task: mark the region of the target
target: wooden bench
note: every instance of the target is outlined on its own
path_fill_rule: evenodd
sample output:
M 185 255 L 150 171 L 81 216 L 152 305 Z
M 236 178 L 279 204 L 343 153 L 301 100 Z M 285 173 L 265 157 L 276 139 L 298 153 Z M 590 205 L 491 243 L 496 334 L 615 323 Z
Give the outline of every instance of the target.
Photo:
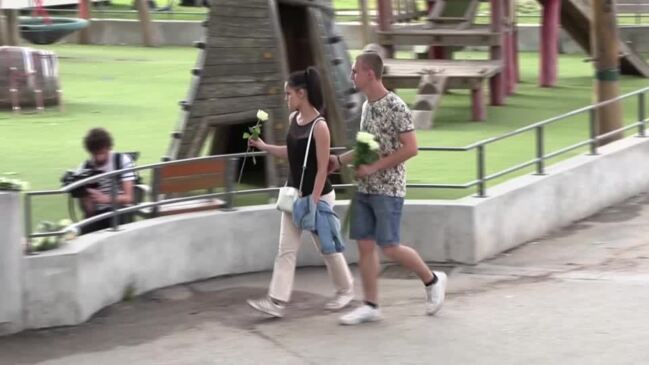
M 194 193 L 211 193 L 217 190 L 231 191 L 234 184 L 234 161 L 230 160 L 220 159 L 218 160 L 193 160 L 180 162 L 162 166 L 154 170 L 151 193 L 151 201 L 155 202 L 165 199 L 188 196 Z M 231 199 L 224 200 L 213 198 L 169 204 L 154 208 L 151 213 L 153 217 L 231 207 Z
M 430 120 L 433 116 L 444 90 L 439 90 L 433 93 L 426 90 L 426 83 L 432 83 L 426 79 L 432 76 L 440 83 L 442 89 L 471 89 L 472 120 L 481 121 L 486 119 L 486 108 L 484 104 L 483 91 L 484 82 L 502 71 L 503 66 L 501 61 L 426 60 L 394 59 L 386 59 L 384 63 L 384 70 L 383 81 L 386 87 L 393 90 L 401 88 L 412 89 L 418 89 L 418 99 L 429 99 L 430 106 L 419 109 L 416 103 L 412 110 L 421 110 L 430 111 Z M 432 126 L 432 121 L 418 122 L 420 128 L 426 129 Z M 429 116 L 422 116 L 423 120 Z

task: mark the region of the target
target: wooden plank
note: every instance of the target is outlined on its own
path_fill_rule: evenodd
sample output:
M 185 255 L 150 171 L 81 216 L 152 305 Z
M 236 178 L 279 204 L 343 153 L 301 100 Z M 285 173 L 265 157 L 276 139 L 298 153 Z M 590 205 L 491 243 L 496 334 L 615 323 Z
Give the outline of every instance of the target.
M 202 175 L 185 176 L 170 178 L 163 178 L 160 182 L 160 194 L 182 193 L 200 190 L 204 190 L 225 186 L 225 174 L 206 174 Z
M 277 43 L 274 38 L 236 38 L 228 37 L 212 36 L 207 37 L 206 45 L 208 50 L 212 48 L 249 48 L 253 47 L 266 48 L 272 48 L 276 47 Z
M 252 108 L 257 109 L 276 108 L 282 105 L 283 101 L 283 96 L 276 95 L 278 96 L 255 96 L 228 98 L 214 98 L 197 101 L 192 107 L 192 117 L 204 116 L 238 112 L 249 110 Z
M 196 99 L 220 98 L 247 96 L 266 95 L 278 95 L 283 93 L 282 83 L 275 81 L 271 82 L 260 83 L 256 82 L 232 83 L 223 83 L 204 85 L 200 86 Z
M 444 46 L 491 46 L 500 44 L 500 35 L 497 33 L 486 32 L 480 33 L 463 33 L 459 31 L 454 34 L 446 33 L 435 31 L 428 32 L 423 30 L 418 32 L 411 31 L 405 32 L 394 31 L 388 32 L 377 32 L 377 35 L 379 44 L 388 46 L 397 45 L 421 45 Z
M 238 38 L 274 38 L 274 34 L 268 20 L 264 20 L 252 26 L 247 22 L 240 22 L 228 21 L 218 22 L 209 21 L 207 31 L 208 36 L 216 36 Z
M 212 0 L 212 9 L 223 7 L 251 8 L 268 8 L 268 0 Z
M 276 74 L 279 69 L 279 65 L 276 63 L 251 63 L 245 64 L 237 63 L 239 64 L 217 65 L 212 66 L 206 65 L 203 69 L 203 77 L 209 76 L 210 77 L 218 77 L 228 75 L 248 75 L 271 74 Z
M 413 75 L 409 76 L 401 76 L 397 77 L 391 76 L 384 76 L 383 81 L 386 87 L 391 90 L 398 89 L 417 89 L 420 81 L 421 75 Z M 480 85 L 484 78 L 457 78 L 449 77 L 447 83 L 447 89 L 472 89 Z
M 225 171 L 225 161 L 221 160 L 211 160 L 207 161 L 192 161 L 167 165 L 162 167 L 161 170 L 160 175 L 162 179 L 203 174 L 223 174 Z
M 213 76 L 209 75 L 201 78 L 201 86 L 206 85 L 212 84 L 233 83 L 258 83 L 256 82 L 264 83 L 268 82 L 273 81 L 281 82 L 283 86 L 283 81 L 278 74 L 255 74 L 253 75 L 231 75 Z
M 271 22 L 266 16 L 262 19 L 245 17 L 231 16 L 218 16 L 212 15 L 208 20 L 208 29 L 212 26 L 218 26 L 218 25 L 231 27 L 234 26 L 240 27 L 244 27 L 253 31 L 271 29 Z
M 222 49 L 212 48 L 207 51 L 204 61 L 204 65 L 231 64 L 239 64 L 262 63 L 277 62 L 277 53 L 276 49 L 252 48 L 234 48 Z
M 209 14 L 213 17 L 230 17 L 253 18 L 268 18 L 269 14 L 268 8 L 266 7 L 260 8 L 262 7 L 252 8 L 248 7 L 244 8 L 243 7 L 225 6 L 218 6 Z

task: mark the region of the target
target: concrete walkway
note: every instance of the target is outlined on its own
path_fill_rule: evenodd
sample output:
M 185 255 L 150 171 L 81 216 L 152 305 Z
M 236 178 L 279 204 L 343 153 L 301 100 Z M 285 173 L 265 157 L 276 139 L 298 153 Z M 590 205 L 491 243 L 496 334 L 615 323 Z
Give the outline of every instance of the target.
M 341 327 L 336 322 L 338 314 L 325 313 L 321 309 L 331 288 L 323 268 L 299 269 L 294 298 L 287 317 L 281 320 L 265 319 L 246 306 L 245 298 L 264 295 L 270 273 L 263 273 L 216 279 L 159 290 L 129 302 L 118 304 L 99 313 L 89 322 L 78 327 L 26 332 L 10 337 L 0 338 L 0 364 L 94 365 L 113 364 L 468 364 L 645 364 L 649 361 L 649 194 L 644 194 L 544 238 L 475 266 L 444 267 L 450 274 L 449 295 L 444 309 L 434 318 L 423 315 L 423 291 L 420 283 L 396 267 L 385 266 L 381 282 L 382 306 L 385 319 L 381 322 L 355 327 Z

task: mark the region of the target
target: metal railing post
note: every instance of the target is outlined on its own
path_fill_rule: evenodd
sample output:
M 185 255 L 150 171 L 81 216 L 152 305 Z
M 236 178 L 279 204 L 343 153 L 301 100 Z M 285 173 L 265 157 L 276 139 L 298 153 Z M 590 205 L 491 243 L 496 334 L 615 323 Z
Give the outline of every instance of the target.
M 226 203 L 225 208 L 229 210 L 233 209 L 233 205 L 235 185 L 236 168 L 239 160 L 240 159 L 236 157 L 226 158 L 226 163 L 225 190 L 227 194 L 226 197 Z
M 478 182 L 477 187 L 477 191 L 478 197 L 486 197 L 485 189 L 486 191 L 485 184 L 486 186 L 485 177 L 485 145 L 479 145 L 476 150 L 477 154 L 477 178 Z
M 536 133 L 536 155 L 537 159 L 536 168 L 536 175 L 545 175 L 544 166 L 545 153 L 544 150 L 544 126 L 540 126 L 535 129 Z
M 24 216 L 26 248 L 25 248 L 27 255 L 33 252 L 31 239 L 30 236 L 32 232 L 32 228 L 31 195 L 25 193 L 24 202 Z
M 161 172 L 159 167 L 154 167 L 152 177 L 152 185 L 150 193 L 150 199 L 152 203 L 157 203 L 160 189 L 160 178 Z M 156 204 L 151 210 L 151 217 L 157 217 L 159 212 L 159 208 Z
M 597 155 L 598 140 L 597 137 L 598 133 L 596 113 L 596 108 L 594 108 L 589 110 L 589 118 L 590 150 L 590 155 Z
M 118 208 L 117 195 L 118 197 L 118 188 L 117 183 L 118 185 L 117 175 L 111 176 L 111 189 L 110 193 L 111 201 L 111 210 L 113 214 L 111 218 L 111 228 L 113 231 L 117 231 L 119 227 L 119 216 L 115 214 L 115 213 Z
M 646 96 L 644 92 L 638 95 L 638 115 L 639 129 L 638 134 L 639 132 L 639 137 L 646 137 L 646 127 L 645 123 L 646 115 L 646 106 L 645 102 L 646 100 L 645 96 Z

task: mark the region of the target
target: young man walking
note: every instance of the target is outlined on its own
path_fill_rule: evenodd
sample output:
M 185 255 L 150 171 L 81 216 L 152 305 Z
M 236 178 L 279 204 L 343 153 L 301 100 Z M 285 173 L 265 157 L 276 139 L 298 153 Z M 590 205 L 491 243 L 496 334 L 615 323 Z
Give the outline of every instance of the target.
M 381 315 L 378 303 L 378 290 L 379 262 L 377 245 L 386 257 L 415 272 L 422 281 L 425 289 L 425 310 L 428 315 L 434 315 L 442 306 L 445 296 L 447 277 L 444 272 L 431 272 L 418 253 L 411 248 L 400 244 L 400 224 L 406 188 L 405 161 L 417 154 L 417 145 L 411 113 L 405 103 L 396 95 L 386 89 L 382 82 L 383 64 L 381 57 L 376 53 L 365 52 L 357 57 L 353 66 L 351 78 L 357 89 L 365 94 L 368 99 L 363 106 L 360 129 L 373 134 L 380 145 L 380 159 L 369 165 L 362 165 L 357 168 L 358 187 L 355 209 L 351 218 L 350 237 L 358 241 L 359 257 L 359 268 L 361 273 L 364 299 L 363 305 L 340 317 L 340 324 L 351 325 L 380 320 Z M 353 151 L 342 155 L 330 157 L 331 169 L 337 169 L 353 160 Z

